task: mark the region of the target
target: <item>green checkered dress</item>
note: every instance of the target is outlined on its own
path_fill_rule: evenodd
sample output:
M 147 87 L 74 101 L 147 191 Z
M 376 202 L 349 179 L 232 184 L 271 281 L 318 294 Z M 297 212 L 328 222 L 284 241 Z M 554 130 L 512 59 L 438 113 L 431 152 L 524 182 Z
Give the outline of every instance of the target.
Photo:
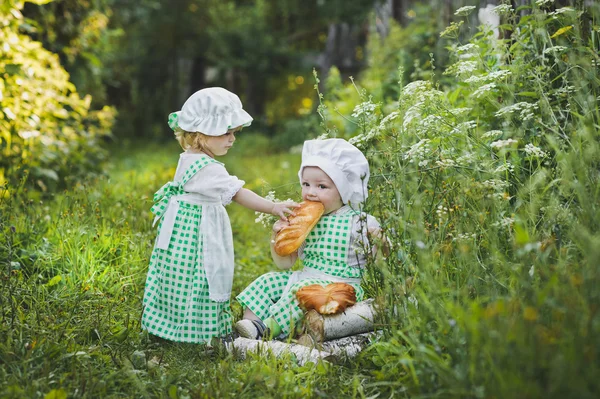
M 230 302 L 216 302 L 209 299 L 208 283 L 203 266 L 203 245 L 199 232 L 199 228 L 203 206 L 179 200 L 179 206 L 166 250 L 158 248 L 158 237 L 151 256 L 143 301 L 142 327 L 152 334 L 172 341 L 196 343 L 210 342 L 211 338 L 223 336 L 232 332 Z M 167 183 L 155 194 L 155 203 L 152 210 L 159 218 L 165 213 L 171 196 L 185 194 L 183 187 L 196 173 L 209 164 L 219 162 L 207 156 L 193 163 L 185 172 L 182 180 Z M 165 221 L 163 217 L 158 227 L 159 237 Z
M 356 279 L 347 282 L 355 288 L 357 301 L 363 300 L 364 292 L 357 280 L 362 277 L 362 269 L 358 267 L 352 267 L 347 264 L 353 218 L 360 213 L 349 208 L 343 213 L 323 216 L 307 237 L 304 252 L 304 270 L 300 272 L 275 272 L 267 273 L 259 277 L 240 293 L 236 298 L 244 306 L 248 308 L 263 320 L 271 317 L 276 320 L 285 335 L 289 335 L 303 316 L 303 312 L 299 307 L 295 294 L 301 287 L 314 284 L 326 285 L 346 279 Z M 302 277 L 311 275 L 311 270 L 333 277 L 330 279 L 324 278 Z

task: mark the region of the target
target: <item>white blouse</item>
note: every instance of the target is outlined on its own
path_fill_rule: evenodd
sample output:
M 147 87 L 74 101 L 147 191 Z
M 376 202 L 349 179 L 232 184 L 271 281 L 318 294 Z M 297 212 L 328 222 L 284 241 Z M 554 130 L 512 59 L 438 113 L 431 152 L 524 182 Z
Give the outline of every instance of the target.
M 198 194 L 207 199 L 219 199 L 224 206 L 231 203 L 232 199 L 243 186 L 246 183 L 235 176 L 230 175 L 223 164 L 212 163 L 204 167 L 193 176 L 183 187 L 186 192 Z M 174 180 L 178 181 L 182 180 L 186 170 L 195 162 L 205 155 L 201 154 L 183 152 L 180 156 L 179 162 L 176 170 Z

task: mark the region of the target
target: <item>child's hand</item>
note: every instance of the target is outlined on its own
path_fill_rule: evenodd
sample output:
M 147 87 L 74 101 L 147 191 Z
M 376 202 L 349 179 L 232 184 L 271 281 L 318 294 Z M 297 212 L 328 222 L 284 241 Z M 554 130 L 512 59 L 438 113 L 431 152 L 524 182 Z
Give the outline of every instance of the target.
M 281 230 L 288 225 L 289 225 L 289 221 L 280 219 L 279 220 L 275 222 L 272 228 L 273 232 L 275 235 Z
M 286 202 L 275 203 L 271 211 L 271 214 L 278 216 L 283 220 L 287 220 L 286 212 L 288 214 L 292 214 L 293 212 L 292 208 L 296 208 L 300 205 L 299 204 L 293 201 L 284 201 Z

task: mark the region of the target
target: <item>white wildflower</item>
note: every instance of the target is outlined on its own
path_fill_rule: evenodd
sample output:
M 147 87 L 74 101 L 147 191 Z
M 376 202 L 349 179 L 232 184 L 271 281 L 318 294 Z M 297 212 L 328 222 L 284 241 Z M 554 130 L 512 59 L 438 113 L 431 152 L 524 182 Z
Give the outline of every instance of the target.
M 554 16 L 561 14 L 566 13 L 576 12 L 576 10 L 570 7 L 563 7 L 558 9 L 553 12 L 549 13 L 549 15 Z
M 454 127 L 450 134 L 457 134 L 459 133 L 467 130 L 476 128 L 477 124 L 475 121 L 467 121 L 459 124 Z
M 428 139 L 422 139 L 417 143 L 411 146 L 407 152 L 403 155 L 403 159 L 408 160 L 411 164 L 416 159 L 418 160 L 423 158 L 427 155 L 429 148 L 428 142 L 429 144 L 430 140 Z
M 528 272 L 529 276 L 532 277 L 534 276 L 535 269 L 536 268 L 532 265 Z
M 501 5 L 494 7 L 492 10 L 495 14 L 500 15 L 510 13 L 514 11 L 512 7 L 508 4 L 501 4 Z
M 450 110 L 450 113 L 454 115 L 455 116 L 461 116 L 473 110 L 469 107 L 463 107 L 461 108 L 455 108 Z
M 491 130 L 487 132 L 486 132 L 481 136 L 484 138 L 495 138 L 503 134 L 504 133 L 500 130 Z
M 473 163 L 475 160 L 475 154 L 470 152 L 466 152 L 465 154 L 456 159 L 456 163 L 460 165 L 464 165 Z
M 365 117 L 371 116 L 374 112 L 378 105 L 377 103 L 373 103 L 371 96 L 368 101 L 363 102 L 355 107 L 352 114 L 353 117 L 357 118 L 362 116 Z
M 541 158 L 545 158 L 549 154 L 540 148 L 530 143 L 529 143 L 525 145 L 524 152 L 528 155 L 532 157 Z
M 444 168 L 448 168 L 456 166 L 456 161 L 452 159 L 441 159 L 437 161 L 436 160 L 436 164 L 441 167 Z
M 567 47 L 563 46 L 553 46 L 548 48 L 543 51 L 543 54 L 548 54 L 552 53 L 556 54 L 557 53 L 561 53 L 567 50 Z
M 536 5 L 541 6 L 539 7 L 551 4 L 555 3 L 554 2 L 554 0 L 536 0 Z
M 495 148 L 501 148 L 505 147 L 510 146 L 513 144 L 519 143 L 517 142 L 519 141 L 512 139 L 509 139 L 505 140 L 499 140 L 495 141 L 490 144 L 490 147 Z
M 514 165 L 509 162 L 507 162 L 497 167 L 494 171 L 494 173 L 504 173 L 508 171 L 510 173 L 514 173 Z
M 505 181 L 497 179 L 490 179 L 481 183 L 481 185 L 487 188 L 491 188 L 495 190 L 502 190 L 510 185 L 509 184 L 509 183 Z
M 494 83 L 490 83 L 482 86 L 473 92 L 473 95 L 475 98 L 479 98 L 493 91 L 498 86 Z
M 519 116 L 524 122 L 534 117 L 534 111 L 538 110 L 538 105 L 534 103 L 523 102 L 519 102 L 502 108 L 495 113 L 495 117 L 500 117 L 514 113 L 519 112 Z
M 510 227 L 513 223 L 514 225 L 514 218 L 510 217 L 504 217 L 492 224 L 493 226 L 498 227 Z
M 457 236 L 452 239 L 452 241 L 462 241 L 471 240 L 476 238 L 476 234 L 474 233 L 468 234 L 470 233 L 459 233 Z
M 471 74 L 477 69 L 478 63 L 475 61 L 459 61 L 448 68 L 445 72 L 445 74 L 453 74 L 456 76 L 461 76 L 467 74 Z
M 454 15 L 459 16 L 464 16 L 469 15 L 472 11 L 476 9 L 476 7 L 474 6 L 464 6 L 462 7 L 461 7 L 455 11 Z
M 430 160 L 424 159 L 420 161 L 419 160 L 418 166 L 421 167 L 426 167 L 428 165 L 429 161 Z
M 420 80 L 416 80 L 418 81 L 411 82 L 406 85 L 402 90 L 402 95 L 405 96 L 413 96 L 418 93 L 421 92 L 427 91 L 431 89 L 431 83 L 426 81 Z

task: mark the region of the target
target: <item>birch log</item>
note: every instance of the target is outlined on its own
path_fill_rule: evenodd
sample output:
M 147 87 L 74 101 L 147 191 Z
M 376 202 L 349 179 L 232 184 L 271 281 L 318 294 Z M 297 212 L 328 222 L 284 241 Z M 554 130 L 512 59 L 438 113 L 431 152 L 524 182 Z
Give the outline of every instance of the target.
M 325 360 L 331 353 L 313 348 L 293 343 L 289 343 L 273 340 L 269 341 L 255 340 L 241 337 L 237 337 L 232 343 L 226 345 L 229 352 L 236 354 L 245 360 L 247 353 L 252 352 L 261 355 L 265 355 L 270 352 L 276 357 L 280 357 L 287 354 L 291 354 L 295 356 L 299 364 L 303 365 L 308 362 L 316 363 L 321 360 Z
M 374 324 L 375 308 L 372 298 L 358 303 L 348 308 L 342 313 L 336 315 L 326 316 L 320 314 L 314 310 L 307 312 L 304 321 L 304 326 L 306 333 L 310 335 L 316 342 L 321 342 L 363 333 L 374 330 Z

